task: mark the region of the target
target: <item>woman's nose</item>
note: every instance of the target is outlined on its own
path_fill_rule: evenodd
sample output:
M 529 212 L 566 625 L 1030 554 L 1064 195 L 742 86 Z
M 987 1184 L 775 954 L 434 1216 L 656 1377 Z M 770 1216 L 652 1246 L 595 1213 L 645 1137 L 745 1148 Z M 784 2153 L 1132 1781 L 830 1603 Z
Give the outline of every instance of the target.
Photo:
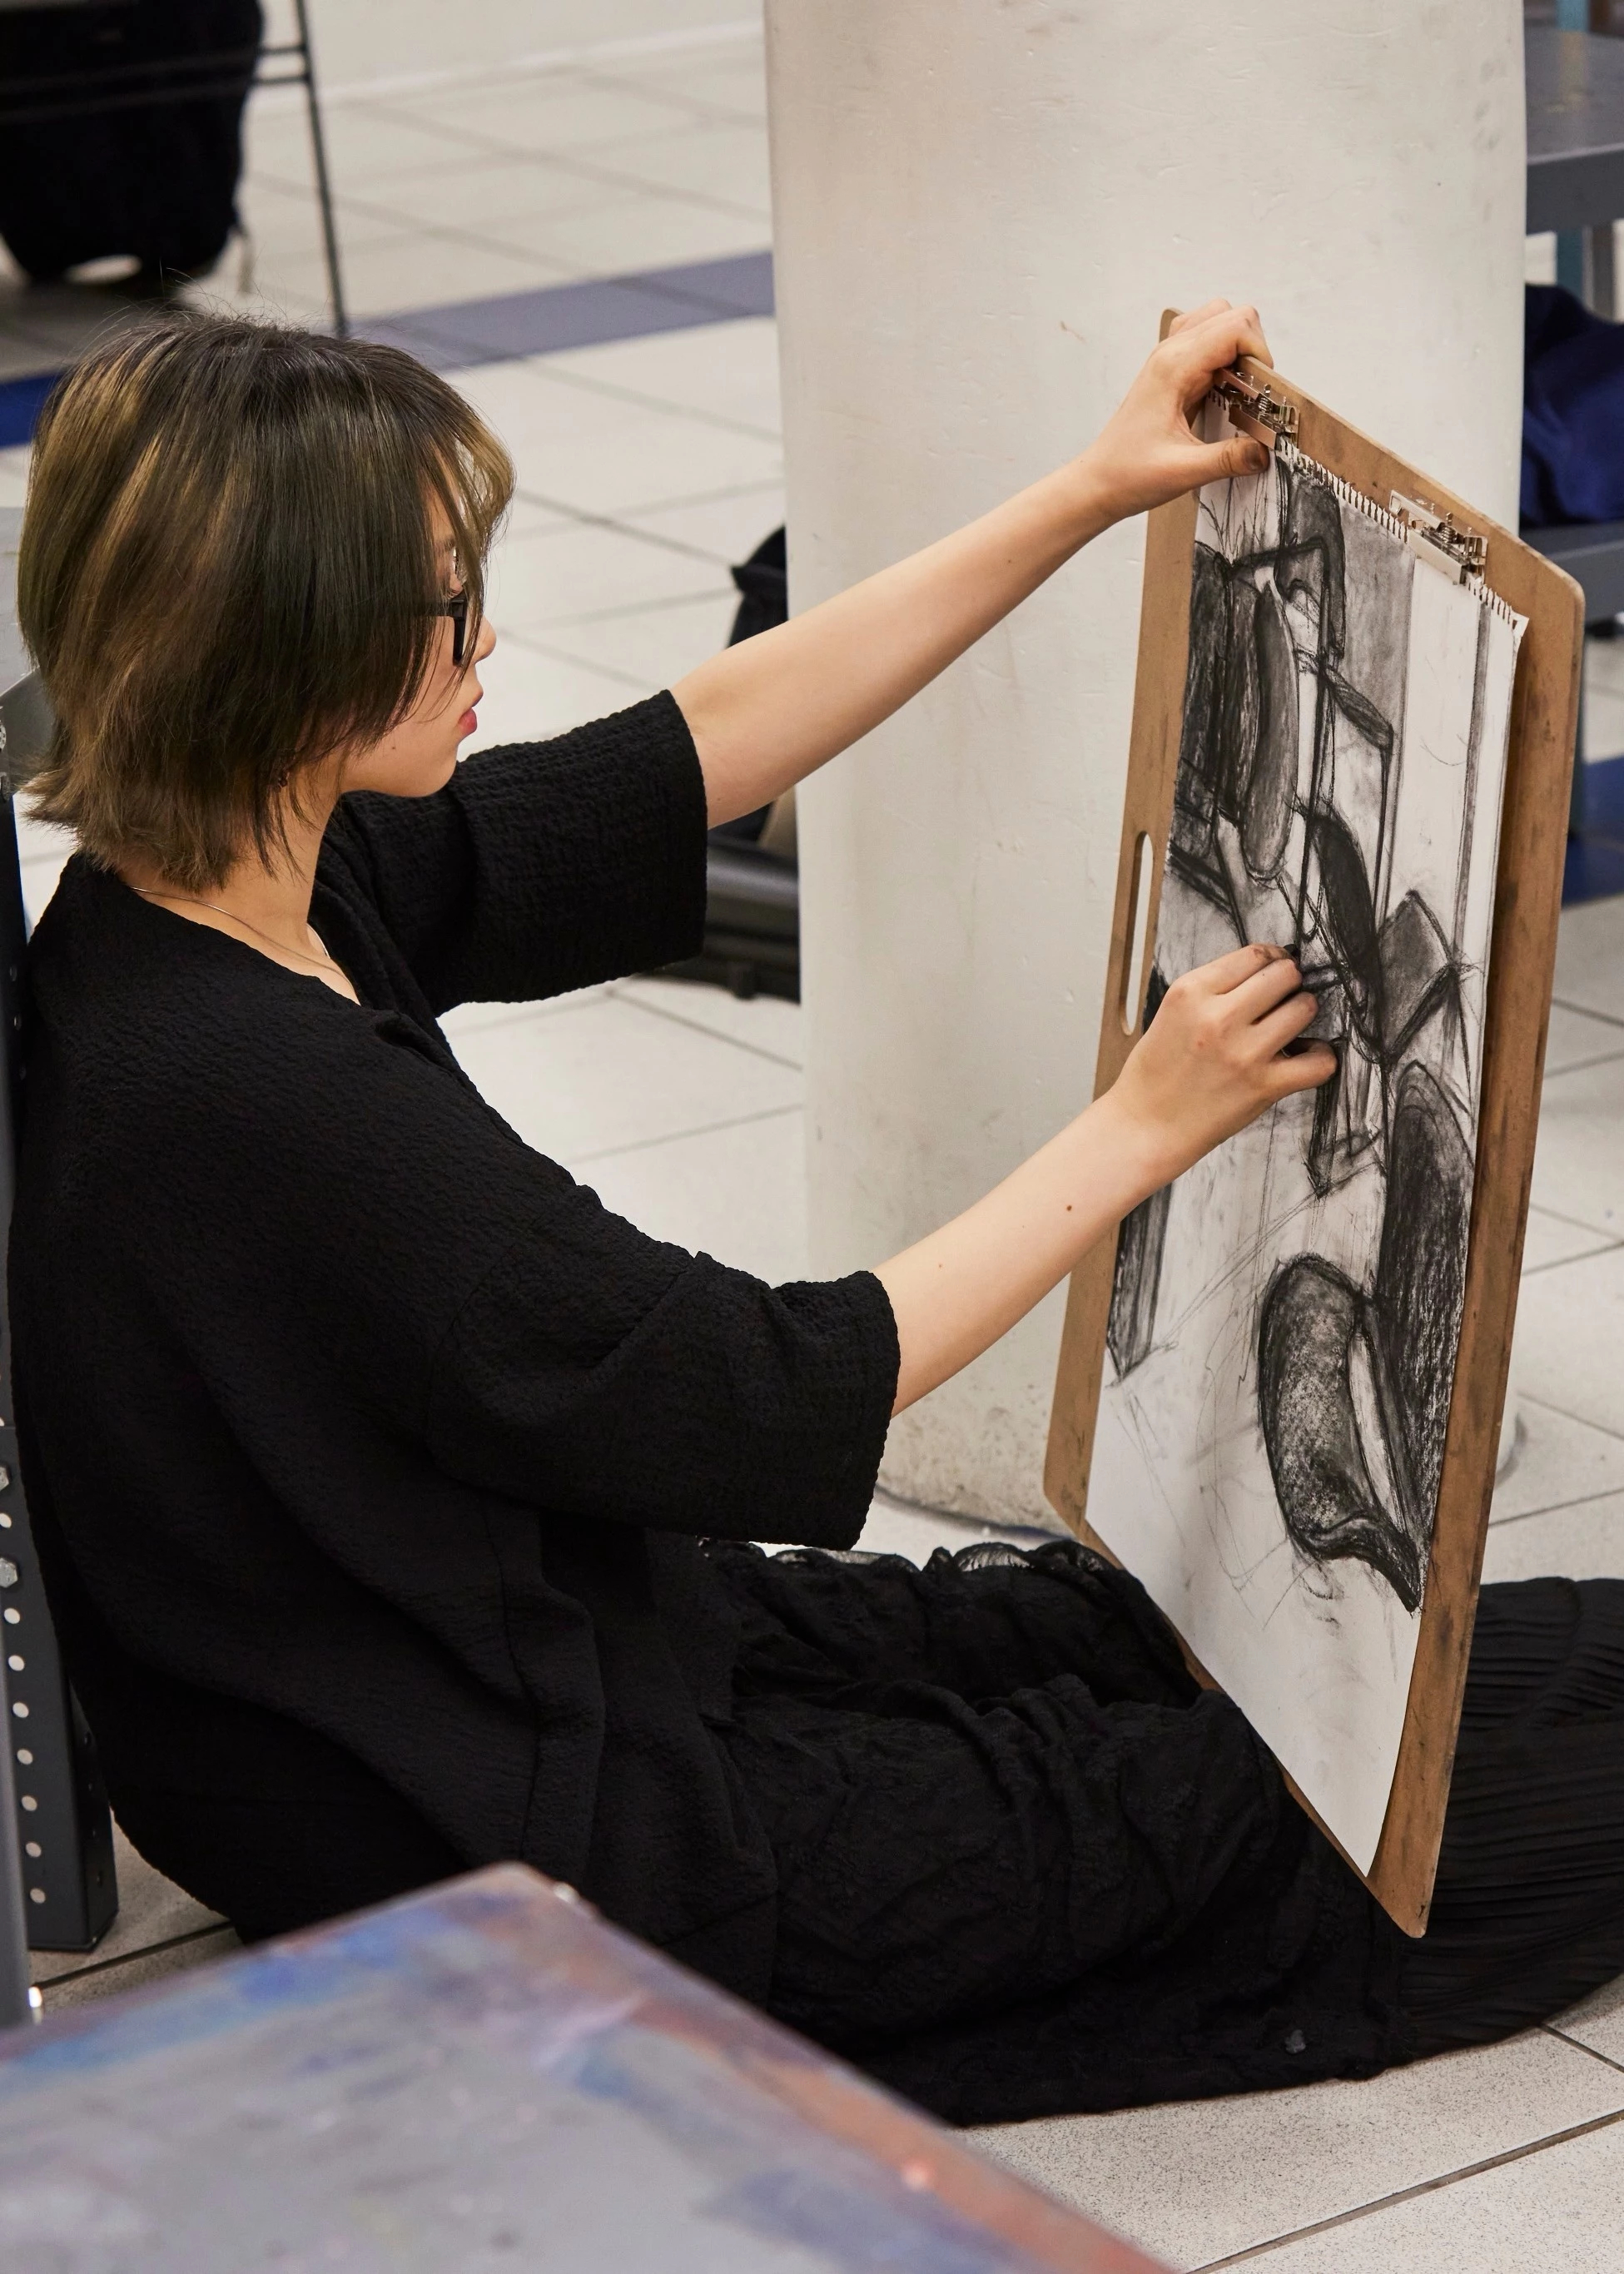
M 478 636 L 476 644 L 473 659 L 476 664 L 483 661 L 492 651 L 497 644 L 497 634 L 491 619 L 487 615 L 482 617 Z

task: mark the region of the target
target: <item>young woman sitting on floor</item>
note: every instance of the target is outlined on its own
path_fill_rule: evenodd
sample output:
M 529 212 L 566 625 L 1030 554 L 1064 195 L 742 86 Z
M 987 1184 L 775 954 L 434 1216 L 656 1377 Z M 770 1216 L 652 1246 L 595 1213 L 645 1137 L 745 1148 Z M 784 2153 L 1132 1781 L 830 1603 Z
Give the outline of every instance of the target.
M 994 2120 L 1343 2075 L 1511 2030 L 1624 1967 L 1624 1586 L 1552 1581 L 1485 1591 L 1432 1934 L 1406 1943 L 1290 1799 L 1271 1758 L 1224 1698 L 1199 1690 L 1141 1589 L 1076 1546 L 851 1561 L 890 1420 L 1004 1333 L 1132 1207 L 1277 1100 L 1327 1077 L 1325 1046 L 1284 1056 L 1314 1009 L 1278 948 L 1244 948 L 1176 984 L 1117 1084 L 970 1211 L 870 1273 L 778 1288 L 643 1235 L 513 1134 L 462 1074 L 435 1019 L 460 1002 L 538 998 L 690 955 L 702 937 L 707 825 L 763 805 L 893 712 L 1103 528 L 1258 457 L 1254 443 L 1201 444 L 1188 422 L 1218 368 L 1266 350 L 1253 313 L 1212 303 L 1173 333 L 1083 456 L 960 532 L 597 726 L 457 764 L 494 637 L 482 614 L 482 562 L 512 485 L 505 453 L 449 386 L 387 347 L 174 312 L 92 351 L 55 393 L 41 426 L 22 552 L 19 607 L 60 724 L 35 804 L 80 844 L 34 937 L 26 1123 L 11 1257 L 19 1430 L 55 1618 L 123 1826 L 150 1860 L 253 1938 L 508 1857 L 576 1883 L 603 1910 L 954 2120 Z

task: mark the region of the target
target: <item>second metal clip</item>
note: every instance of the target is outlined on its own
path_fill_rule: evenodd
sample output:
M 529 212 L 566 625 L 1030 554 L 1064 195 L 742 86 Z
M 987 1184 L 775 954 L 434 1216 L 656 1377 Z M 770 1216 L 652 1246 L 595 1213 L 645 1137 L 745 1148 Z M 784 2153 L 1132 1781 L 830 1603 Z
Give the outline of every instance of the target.
M 1274 395 L 1267 383 L 1256 384 L 1237 371 L 1222 371 L 1214 377 L 1212 392 L 1224 403 L 1231 424 L 1272 450 L 1278 437 L 1294 438 L 1298 431 L 1299 415 L 1297 405 Z
M 1447 511 L 1441 514 L 1422 502 L 1395 491 L 1390 493 L 1389 510 L 1403 526 L 1411 548 L 1420 557 L 1461 583 L 1470 576 L 1482 576 L 1486 567 L 1487 540 L 1477 532 L 1461 528 Z

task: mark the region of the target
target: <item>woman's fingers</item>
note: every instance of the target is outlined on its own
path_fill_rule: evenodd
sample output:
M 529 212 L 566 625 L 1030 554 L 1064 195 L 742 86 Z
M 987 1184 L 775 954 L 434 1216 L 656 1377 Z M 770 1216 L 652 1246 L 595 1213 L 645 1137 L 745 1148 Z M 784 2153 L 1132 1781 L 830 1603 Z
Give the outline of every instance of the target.
M 1222 297 L 1214 297 L 1195 309 L 1180 313 L 1169 328 L 1168 339 L 1192 335 L 1209 324 L 1215 328 L 1220 341 L 1229 338 L 1232 349 L 1226 360 L 1232 362 L 1237 355 L 1244 354 L 1273 365 L 1256 307 L 1249 304 L 1238 307 Z
M 1179 339 L 1180 348 L 1195 364 L 1204 367 L 1208 376 L 1230 365 L 1243 355 L 1272 367 L 1272 358 L 1257 309 L 1250 305 L 1233 308 L 1226 304 L 1209 314 L 1204 312 Z
M 1217 302 L 1179 320 L 1153 352 L 1116 412 L 1086 453 L 1109 521 L 1153 508 L 1215 478 L 1257 473 L 1267 464 L 1267 451 L 1250 438 L 1237 436 L 1209 446 L 1197 436 L 1191 423 L 1218 373 L 1244 354 L 1268 361 L 1268 350 L 1254 310 Z
M 1300 1038 L 1318 1014 L 1319 1005 L 1313 995 L 1298 990 L 1254 1022 L 1252 1036 L 1253 1047 L 1260 1059 L 1274 1058 Z
M 1238 433 L 1216 443 L 1199 445 L 1201 460 L 1205 461 L 1198 478 L 1201 486 L 1217 480 L 1263 473 L 1270 460 L 1269 448 L 1254 438 Z
M 1215 296 L 1194 310 L 1185 311 L 1177 315 L 1169 328 L 1168 337 L 1184 332 L 1228 310 L 1231 305 L 1224 298 Z
M 1289 998 L 1296 998 L 1303 987 L 1299 968 L 1289 955 L 1278 954 L 1228 992 L 1227 1007 L 1238 1020 L 1256 1023 Z M 1312 998 L 1305 995 L 1302 999 L 1312 1003 Z
M 1171 350 L 1183 410 L 1186 419 L 1192 418 L 1208 394 L 1218 373 L 1231 368 L 1243 355 L 1272 368 L 1272 358 L 1255 309 L 1249 307 L 1236 309 L 1226 306 L 1192 324 L 1188 333 L 1169 334 L 1166 346 Z
M 1249 943 L 1192 970 L 1185 983 L 1196 990 L 1225 995 L 1257 977 L 1269 968 L 1290 961 L 1285 950 L 1267 943 Z
M 1338 1062 L 1335 1051 L 1325 1043 L 1316 1042 L 1299 1053 L 1274 1058 L 1267 1068 L 1267 1086 L 1275 1101 L 1321 1085 L 1335 1073 Z

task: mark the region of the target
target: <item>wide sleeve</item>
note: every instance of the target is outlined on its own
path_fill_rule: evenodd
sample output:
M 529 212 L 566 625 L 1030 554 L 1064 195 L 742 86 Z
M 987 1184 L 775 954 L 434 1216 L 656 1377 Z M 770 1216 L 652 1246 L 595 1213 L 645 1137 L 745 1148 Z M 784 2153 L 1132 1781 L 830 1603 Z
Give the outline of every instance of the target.
M 511 746 L 466 760 L 445 790 L 415 800 L 362 793 L 342 798 L 322 845 L 323 870 L 371 901 L 436 1013 L 469 1000 L 528 1001 L 680 960 L 696 952 L 703 937 L 707 798 L 688 726 L 672 695 L 665 693 L 546 742 Z
M 855 1542 L 868 1512 L 896 1389 L 899 1361 L 893 1314 L 883 1285 L 871 1275 L 771 1287 L 702 1254 L 688 1260 L 627 1331 L 608 1335 L 581 1319 L 560 1348 L 561 1319 L 534 1249 L 523 1244 L 505 1255 L 461 1314 L 438 1353 L 430 1410 L 432 1448 L 440 1465 L 467 1480 L 525 1498 L 542 1489 L 555 1504 L 577 1514 L 699 1535 L 845 1547 Z M 596 1230 L 603 1264 L 624 1256 L 628 1227 L 605 1214 Z M 596 1292 L 583 1283 L 576 1311 L 595 1307 Z
M 869 1504 L 898 1382 L 898 1338 L 887 1293 L 872 1275 L 777 1287 L 641 1231 L 515 1134 L 404 1018 L 365 1013 L 312 983 L 298 995 L 270 964 L 255 983 L 275 1016 L 227 1052 L 202 1047 L 159 1101 L 166 1133 L 142 1156 L 127 1206 L 147 1275 L 176 1306 L 183 1342 L 224 1401 L 239 1398 L 241 1380 L 270 1380 L 297 1403 L 340 1403 L 449 1478 L 541 1510 L 676 1532 L 843 1547 L 855 1540 Z M 176 1148 L 207 1131 L 207 1192 L 173 1171 Z

